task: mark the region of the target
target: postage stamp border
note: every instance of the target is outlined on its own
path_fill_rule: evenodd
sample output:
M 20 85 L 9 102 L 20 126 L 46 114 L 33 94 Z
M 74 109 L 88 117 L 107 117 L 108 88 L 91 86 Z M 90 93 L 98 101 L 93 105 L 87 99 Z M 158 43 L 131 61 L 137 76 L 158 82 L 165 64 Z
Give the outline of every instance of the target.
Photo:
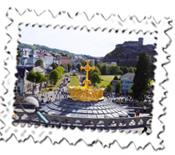
M 169 63 L 167 61 L 169 55 L 167 51 L 168 47 L 171 43 L 171 39 L 166 32 L 172 29 L 170 18 L 164 18 L 158 22 L 152 17 L 144 17 L 143 20 L 139 21 L 136 16 L 128 17 L 123 19 L 118 15 L 112 15 L 106 19 L 102 14 L 95 14 L 91 18 L 85 13 L 81 13 L 77 12 L 74 16 L 65 11 L 61 11 L 55 16 L 49 11 L 44 11 L 38 14 L 35 10 L 31 10 L 27 9 L 21 13 L 15 8 L 10 8 L 7 12 L 7 18 L 11 21 L 5 28 L 7 33 L 8 39 L 5 49 L 6 56 L 5 59 L 4 68 L 8 73 L 5 77 L 2 85 L 5 89 L 4 94 L 2 97 L 0 123 L 1 121 L 0 136 L 1 140 L 8 141 L 13 136 L 20 142 L 25 141 L 31 137 L 33 138 L 34 142 L 41 142 L 48 137 L 53 144 L 60 143 L 65 139 L 70 144 L 76 145 L 78 142 L 83 141 L 88 145 L 93 145 L 94 141 L 100 141 L 103 146 L 110 147 L 110 145 L 116 142 L 122 148 L 129 147 L 133 143 L 137 149 L 143 149 L 149 145 L 151 145 L 154 150 L 164 149 L 163 140 L 161 136 L 165 129 L 165 125 L 160 118 L 165 115 L 165 111 L 164 100 L 168 91 L 161 85 L 168 80 L 168 74 L 164 66 Z M 131 134 L 119 133 L 117 130 L 115 133 L 102 131 L 103 132 L 93 131 L 81 131 L 77 129 L 72 130 L 68 129 L 66 131 L 62 128 L 59 129 L 53 128 L 38 127 L 37 129 L 33 126 L 29 128 L 28 126 L 21 127 L 19 124 L 16 128 L 12 124 L 13 102 L 13 85 L 15 82 L 14 74 L 16 73 L 16 52 L 13 52 L 17 49 L 18 41 L 17 43 L 19 32 L 18 27 L 20 23 L 32 24 L 34 26 L 38 24 L 42 26 L 57 28 L 68 28 L 81 29 L 85 28 L 89 32 L 93 30 L 96 31 L 98 30 L 112 32 L 112 31 L 126 33 L 134 33 L 138 34 L 140 33 L 154 35 L 159 39 L 156 41 L 158 56 L 154 57 L 158 60 L 155 64 L 157 68 L 155 72 L 155 77 L 156 81 L 154 85 L 154 104 L 153 115 L 152 134 L 148 136 L 145 134 L 140 135 L 136 134 Z M 139 140 L 141 135 L 142 141 Z

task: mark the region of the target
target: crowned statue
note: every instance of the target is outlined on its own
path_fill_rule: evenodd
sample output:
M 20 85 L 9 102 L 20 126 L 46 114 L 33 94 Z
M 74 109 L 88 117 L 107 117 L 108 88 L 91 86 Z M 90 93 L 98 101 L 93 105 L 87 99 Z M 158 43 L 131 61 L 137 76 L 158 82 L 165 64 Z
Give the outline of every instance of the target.
M 95 68 L 90 66 L 89 64 L 89 60 L 87 60 L 87 65 L 84 67 L 81 66 L 81 71 L 83 68 L 86 72 L 86 78 L 83 82 L 84 86 L 83 87 L 81 86 L 70 86 L 68 87 L 70 94 L 69 99 L 75 100 L 86 101 L 97 101 L 104 100 L 103 93 L 105 89 L 106 88 L 96 88 L 92 86 L 88 86 L 92 83 L 91 82 L 88 78 L 88 75 L 90 70 L 94 70 Z

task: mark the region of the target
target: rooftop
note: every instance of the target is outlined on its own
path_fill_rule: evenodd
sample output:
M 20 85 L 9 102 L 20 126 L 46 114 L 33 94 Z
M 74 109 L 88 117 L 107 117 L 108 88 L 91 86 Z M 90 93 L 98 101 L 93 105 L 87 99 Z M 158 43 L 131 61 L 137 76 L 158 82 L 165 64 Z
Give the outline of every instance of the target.
M 18 77 L 18 75 L 22 78 L 24 78 L 25 74 L 25 69 L 28 71 L 32 70 L 34 68 L 31 66 L 17 66 L 18 73 L 15 74 L 16 77 Z
M 33 71 L 38 72 L 36 71 L 40 72 L 44 72 L 46 70 L 44 69 L 40 66 L 36 67 L 35 68 L 34 66 Z
M 123 75 L 122 74 L 121 78 L 126 79 L 131 79 L 136 75 L 133 73 L 127 73 Z

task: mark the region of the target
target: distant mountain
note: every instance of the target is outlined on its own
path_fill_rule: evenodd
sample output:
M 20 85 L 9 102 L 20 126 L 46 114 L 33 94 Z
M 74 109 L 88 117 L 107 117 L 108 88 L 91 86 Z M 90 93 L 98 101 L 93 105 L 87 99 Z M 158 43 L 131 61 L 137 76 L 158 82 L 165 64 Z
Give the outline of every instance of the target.
M 141 52 L 145 51 L 149 57 L 150 55 L 152 59 L 153 57 L 153 56 L 157 54 L 155 50 L 151 50 L 145 46 L 141 46 L 143 47 L 136 47 L 138 48 L 132 47 L 117 47 L 112 51 L 108 53 L 104 56 L 102 61 L 104 62 L 108 62 L 111 61 L 118 62 L 116 63 L 120 66 L 129 66 L 127 67 L 131 66 L 135 67 L 136 63 L 137 63 L 138 57 L 139 56 Z M 125 58 L 121 58 L 120 56 L 123 52 L 125 54 Z
M 49 51 L 57 53 L 63 53 L 68 55 L 71 56 L 79 55 L 92 57 L 93 56 L 81 54 L 77 54 L 64 50 L 57 49 L 55 48 L 51 48 L 44 45 L 35 44 L 31 45 L 30 44 L 20 43 L 18 46 L 18 48 L 28 48 L 34 50 L 42 50 Z

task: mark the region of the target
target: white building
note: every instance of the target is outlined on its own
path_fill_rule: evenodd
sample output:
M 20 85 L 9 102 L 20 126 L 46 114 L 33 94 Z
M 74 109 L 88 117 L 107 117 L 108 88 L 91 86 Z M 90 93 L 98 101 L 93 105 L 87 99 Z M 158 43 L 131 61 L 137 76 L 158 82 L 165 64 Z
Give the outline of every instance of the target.
M 95 64 L 95 60 L 98 58 L 92 57 L 85 57 L 85 61 L 89 60 L 89 61 L 93 63 L 94 66 Z
M 117 62 L 111 61 L 104 61 L 104 64 L 111 66 L 112 65 L 117 65 Z
M 130 89 L 130 88 L 133 83 L 133 81 L 135 74 L 133 73 L 127 73 L 123 75 L 122 75 L 120 80 L 121 80 L 122 87 L 121 90 L 122 92 L 126 92 L 132 89 Z
M 82 59 L 83 59 L 82 56 L 75 56 L 71 58 L 71 63 L 74 69 L 75 68 L 76 68 L 77 63 Z
M 18 80 L 16 82 L 15 91 L 18 93 L 23 93 L 29 90 L 32 90 L 33 88 L 33 83 L 32 83 L 25 78 L 27 78 L 27 74 L 32 70 L 36 72 L 38 71 L 44 75 L 45 75 L 45 71 L 42 67 L 38 66 L 39 67 L 27 66 L 17 66 L 18 73 L 15 74 L 15 76 L 16 76 Z M 43 83 L 42 86 L 44 85 Z
M 28 56 L 32 51 L 32 50 L 27 48 L 23 48 L 21 51 L 21 56 Z
M 32 54 L 30 54 L 28 59 L 27 60 L 27 65 L 31 65 L 34 66 L 36 61 L 39 59 L 39 56 Z
M 51 65 L 54 61 L 54 57 L 49 53 L 37 53 L 33 54 L 30 54 L 28 59 L 27 60 L 27 65 L 31 65 L 34 66 L 36 61 L 39 59 L 42 59 L 43 61 L 44 67 L 47 68 L 51 66 Z M 58 62 L 58 60 L 55 60 L 55 62 Z

